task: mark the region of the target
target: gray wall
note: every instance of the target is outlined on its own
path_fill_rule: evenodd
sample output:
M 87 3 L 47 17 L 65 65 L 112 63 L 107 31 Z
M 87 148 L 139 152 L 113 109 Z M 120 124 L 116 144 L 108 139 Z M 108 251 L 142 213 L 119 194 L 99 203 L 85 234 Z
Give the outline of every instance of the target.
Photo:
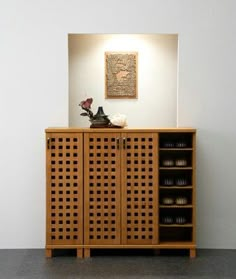
M 124 0 L 118 1 L 104 0 L 68 1 L 42 0 L 38 1 L 28 0 L 1 0 L 0 5 L 0 87 L 1 97 L 0 108 L 1 130 L 1 142 L 0 179 L 1 183 L 0 208 L 0 248 L 27 248 L 44 247 L 45 241 L 45 177 L 44 128 L 48 126 L 64 126 L 68 124 L 68 33 L 179 33 L 179 74 L 177 107 L 178 111 L 178 126 L 195 126 L 198 130 L 197 164 L 198 170 L 197 184 L 198 212 L 197 240 L 199 247 L 212 248 L 236 248 L 236 224 L 235 219 L 236 173 L 234 169 L 236 154 L 235 148 L 236 136 L 236 129 L 233 122 L 236 117 L 236 113 L 234 108 L 236 95 L 235 71 L 236 59 L 235 53 L 236 45 L 236 2 L 232 0 L 191 0 Z

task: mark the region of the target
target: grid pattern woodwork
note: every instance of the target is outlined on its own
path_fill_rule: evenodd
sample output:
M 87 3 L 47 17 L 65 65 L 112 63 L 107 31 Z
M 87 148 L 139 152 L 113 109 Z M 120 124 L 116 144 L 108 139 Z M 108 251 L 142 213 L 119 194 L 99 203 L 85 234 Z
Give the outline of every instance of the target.
M 158 178 L 157 174 L 158 164 L 157 152 L 158 148 L 158 139 L 156 133 L 127 133 L 122 135 L 123 142 L 122 179 L 122 242 L 124 244 L 157 244 L 158 240 Z
M 196 257 L 196 131 L 192 129 L 107 129 L 52 128 L 46 129 L 47 187 L 47 213 L 46 252 L 47 256 L 52 256 L 52 249 L 61 248 L 77 248 L 77 255 L 89 257 L 91 248 L 129 248 L 151 248 L 164 249 L 168 248 L 190 249 L 190 257 Z M 165 155 L 174 161 L 183 157 L 188 161 L 188 166 L 162 166 L 162 159 L 165 159 Z M 188 204 L 176 204 L 179 198 L 187 198 Z M 163 217 L 173 218 L 173 223 L 162 223 Z M 169 205 L 162 201 L 169 198 L 173 199 L 175 203 Z
M 47 245 L 78 245 L 83 243 L 83 178 L 82 180 L 83 174 L 83 138 L 82 133 L 46 133 L 47 147 L 47 237 Z
M 85 143 L 85 182 L 84 186 L 85 196 L 85 218 L 84 222 L 85 230 L 85 244 L 120 244 L 120 149 L 119 134 L 115 133 L 85 133 L 84 139 Z

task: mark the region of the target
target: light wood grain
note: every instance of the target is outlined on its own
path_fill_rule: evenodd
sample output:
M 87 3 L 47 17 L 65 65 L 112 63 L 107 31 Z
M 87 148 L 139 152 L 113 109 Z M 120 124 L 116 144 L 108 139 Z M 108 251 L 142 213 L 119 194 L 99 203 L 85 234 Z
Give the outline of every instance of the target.
M 164 128 L 142 129 L 136 128 L 114 129 L 68 128 L 46 128 L 46 153 L 46 257 L 52 257 L 52 249 L 76 249 L 78 257 L 90 257 L 90 249 L 115 248 L 128 249 L 148 248 L 153 249 L 189 249 L 190 258 L 196 257 L 196 129 L 190 128 Z M 175 197 L 187 195 L 188 205 L 163 205 L 159 203 L 159 197 L 163 198 L 166 194 Z M 159 163 L 161 158 L 166 155 L 173 156 L 172 160 L 181 159 L 186 156 L 187 166 L 181 167 L 162 167 Z M 174 185 L 170 186 L 162 185 L 161 179 L 163 175 L 176 177 L 187 176 L 189 183 L 185 186 Z M 185 215 L 187 219 L 187 224 L 161 224 L 161 218 L 167 214 L 175 216 Z M 165 140 L 177 140 L 186 140 L 188 145 L 184 148 L 162 148 L 161 143 Z

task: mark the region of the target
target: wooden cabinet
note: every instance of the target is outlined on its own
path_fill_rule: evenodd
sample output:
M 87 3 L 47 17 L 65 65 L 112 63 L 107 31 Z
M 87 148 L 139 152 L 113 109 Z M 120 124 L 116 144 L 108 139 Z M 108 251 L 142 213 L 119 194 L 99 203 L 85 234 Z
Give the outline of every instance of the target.
M 46 129 L 47 161 L 47 238 L 46 248 L 47 256 L 51 256 L 52 249 L 63 248 L 76 248 L 78 256 L 89 257 L 90 249 L 101 248 L 147 248 L 160 249 L 164 248 L 189 249 L 191 258 L 195 256 L 196 241 L 195 234 L 195 129 L 93 129 L 57 128 L 55 129 Z

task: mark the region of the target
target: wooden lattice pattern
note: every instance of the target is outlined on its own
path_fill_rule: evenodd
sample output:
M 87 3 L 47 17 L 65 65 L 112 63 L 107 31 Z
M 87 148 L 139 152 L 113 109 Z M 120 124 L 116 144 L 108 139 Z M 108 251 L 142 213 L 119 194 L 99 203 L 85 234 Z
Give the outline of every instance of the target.
M 154 133 L 131 133 L 124 135 L 123 140 L 124 141 L 123 146 L 124 148 L 122 164 L 122 222 L 123 220 L 122 241 L 125 244 L 157 244 L 158 238 L 158 187 L 157 189 L 158 179 L 156 172 L 158 167 L 157 150 L 157 135 Z
M 85 136 L 85 182 L 85 218 L 84 222 L 85 228 L 85 244 L 120 244 L 120 171 L 118 166 L 120 165 L 120 152 L 118 144 L 118 139 L 119 135 L 110 133 L 87 133 Z
M 76 133 L 66 134 L 55 133 L 53 134 L 47 134 L 47 155 L 48 165 L 47 169 L 48 173 L 47 178 L 47 224 L 48 228 L 47 233 L 47 244 L 60 245 L 75 245 L 82 244 L 83 240 L 83 226 L 82 222 L 83 210 L 83 182 L 82 177 L 83 169 L 82 158 L 83 152 L 82 133 Z
M 46 135 L 47 159 L 47 229 L 46 240 L 47 256 L 52 256 L 51 249 L 62 248 L 76 248 L 78 256 L 89 256 L 91 248 L 129 248 L 185 248 L 190 249 L 190 257 L 196 257 L 196 223 L 196 191 L 195 187 L 196 173 L 196 138 L 195 131 L 189 131 L 163 130 L 163 132 L 150 130 L 108 129 L 95 129 L 85 130 L 81 129 L 57 130 L 49 129 Z M 163 166 L 162 161 L 168 159 L 175 161 L 183 158 L 188 161 L 186 166 Z M 177 203 L 178 199 L 184 199 L 188 202 Z M 172 203 L 162 202 L 167 199 L 173 199 Z

